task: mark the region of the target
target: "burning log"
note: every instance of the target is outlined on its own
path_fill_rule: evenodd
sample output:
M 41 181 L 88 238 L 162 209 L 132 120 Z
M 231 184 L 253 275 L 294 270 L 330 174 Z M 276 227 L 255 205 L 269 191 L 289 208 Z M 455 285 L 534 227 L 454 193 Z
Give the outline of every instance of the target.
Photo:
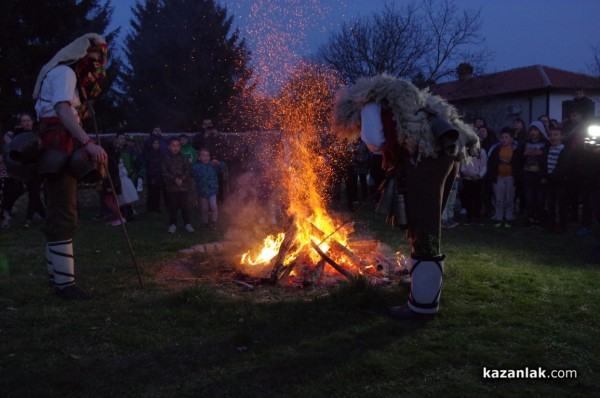
M 369 263 L 357 255 L 345 246 L 340 243 L 334 239 L 330 239 L 331 247 L 332 250 L 339 251 L 348 257 L 352 262 L 354 264 L 364 270 L 364 269 L 370 265 Z M 314 232 L 318 234 L 321 237 L 325 236 L 325 233 L 313 224 L 311 222 L 311 226 Z M 326 236 L 321 243 L 326 240 L 330 238 L 330 236 Z
M 294 260 L 284 268 L 276 282 L 278 284 L 276 285 L 281 285 L 285 282 L 296 265 L 298 260 Z
M 307 278 L 306 277 L 303 281 L 303 285 L 304 287 L 308 287 L 317 284 L 323 272 L 326 263 L 324 259 L 321 259 L 316 265 L 314 269 L 310 273 Z
M 311 245 L 313 248 L 321 257 L 324 260 L 329 264 L 336 270 L 346 277 L 346 278 L 351 279 L 355 278 L 355 275 L 349 271 L 348 271 L 338 264 L 323 252 L 315 242 L 311 242 Z
M 280 278 L 284 270 L 282 270 L 285 257 L 291 248 L 294 241 L 296 237 L 297 231 L 297 227 L 294 219 L 291 225 L 286 233 L 283 241 L 280 246 L 279 250 L 277 254 L 273 259 L 271 263 L 273 266 L 270 277 L 266 281 L 272 284 L 276 283 Z

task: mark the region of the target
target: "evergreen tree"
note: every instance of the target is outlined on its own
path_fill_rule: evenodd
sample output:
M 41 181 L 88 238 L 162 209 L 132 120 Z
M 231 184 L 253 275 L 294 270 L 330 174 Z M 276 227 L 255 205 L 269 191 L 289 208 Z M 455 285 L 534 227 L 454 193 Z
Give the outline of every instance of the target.
M 228 15 L 227 9 L 210 0 L 148 0 L 143 3 L 137 2 L 133 9 L 132 32 L 126 37 L 125 46 L 130 68 L 123 81 L 127 99 L 130 130 L 147 130 L 156 125 L 170 131 L 199 131 L 202 118 L 209 117 L 221 121 L 227 113 L 230 100 L 244 90 L 251 73 L 248 67 L 249 53 L 237 30 L 232 32 L 232 17 Z
M 110 46 L 118 31 L 105 35 L 113 10 L 110 0 L 55 0 L 51 2 L 32 0 L 4 0 L 0 20 L 0 119 L 4 129 L 12 129 L 16 113 L 24 111 L 33 112 L 34 102 L 32 98 L 33 88 L 41 67 L 61 48 L 84 33 L 93 32 L 103 34 Z M 108 67 L 109 82 L 114 80 L 119 70 L 111 70 L 113 64 L 120 68 L 121 61 L 111 56 Z M 111 91 L 110 83 L 103 87 L 104 94 Z M 112 102 L 116 93 L 105 96 Z M 107 99 L 101 99 L 99 106 Z M 113 106 L 102 105 L 104 109 Z

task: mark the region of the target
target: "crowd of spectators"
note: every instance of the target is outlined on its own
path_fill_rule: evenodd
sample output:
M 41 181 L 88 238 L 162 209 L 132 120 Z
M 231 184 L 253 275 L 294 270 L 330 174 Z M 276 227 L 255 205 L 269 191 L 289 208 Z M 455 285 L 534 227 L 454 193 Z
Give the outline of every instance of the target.
M 600 202 L 600 153 L 585 143 L 585 125 L 590 117 L 587 106 L 581 106 L 587 97 L 575 99 L 567 119 L 559 122 L 544 114 L 528 125 L 522 118 L 515 118 L 511 126 L 504 126 L 496 133 L 483 117 L 474 118 L 472 124 L 480 140 L 481 149 L 478 155 L 462 165 L 442 216 L 442 228 L 490 223 L 499 228 L 509 228 L 515 224 L 542 227 L 557 233 L 564 233 L 568 223 L 578 223 L 577 234 L 587 235 L 594 221 L 600 217 L 597 206 Z M 192 135 L 182 134 L 165 138 L 157 125 L 142 142 L 121 132 L 102 143 L 108 155 L 108 172 L 98 189 L 100 210 L 95 218 L 104 220 L 109 227 L 135 220 L 140 212 L 168 214 L 166 232 L 177 232 L 177 216 L 181 211 L 183 232 L 193 233 L 191 212 L 198 211 L 201 228 L 217 230 L 219 208 L 230 191 L 229 160 L 227 145 L 215 128 L 211 119 L 205 118 L 202 123 L 202 131 Z M 323 189 L 326 200 L 340 203 L 349 211 L 354 211 L 358 205 L 377 202 L 380 195 L 380 186 L 385 177 L 380 155 L 371 153 L 360 138 L 353 142 L 341 142 L 325 133 L 317 150 L 331 166 L 332 176 L 329 186 Z M 9 228 L 13 219 L 13 205 L 21 195 L 28 192 L 28 205 L 23 227 L 29 228 L 44 217 L 42 181 L 37 179 L 26 184 L 7 175 L 4 166 L 0 161 L 0 228 Z M 4 134 L 1 145 L 8 145 L 15 134 L 35 130 L 32 115 L 21 114 L 17 125 L 12 132 Z M 263 195 L 270 192 L 269 184 L 258 184 Z M 268 217 L 274 221 L 274 211 Z
M 457 200 L 449 199 L 442 220 L 442 227 L 451 228 L 461 225 L 482 225 L 487 219 L 497 228 L 509 228 L 516 224 L 543 228 L 556 233 L 566 233 L 568 223 L 574 224 L 578 235 L 590 234 L 590 227 L 600 219 L 600 152 L 595 146 L 586 143 L 587 126 L 591 120 L 580 106 L 572 106 L 567 118 L 560 123 L 544 114 L 526 126 L 522 119 L 516 118 L 511 126 L 502 127 L 497 135 L 492 131 L 483 118 L 477 118 L 473 125 L 480 139 L 481 150 L 478 156 L 462 165 L 456 184 Z

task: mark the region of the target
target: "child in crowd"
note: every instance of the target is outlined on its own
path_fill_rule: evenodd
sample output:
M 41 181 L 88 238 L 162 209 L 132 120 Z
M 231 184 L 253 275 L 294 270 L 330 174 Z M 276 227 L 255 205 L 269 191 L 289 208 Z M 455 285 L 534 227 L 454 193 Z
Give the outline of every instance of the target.
M 547 161 L 547 174 L 542 178 L 541 182 L 545 188 L 546 194 L 547 227 L 550 232 L 555 232 L 562 233 L 566 232 L 566 226 L 568 210 L 567 197 L 567 185 L 568 151 L 564 151 L 563 136 L 563 131 L 559 128 L 551 128 L 549 136 L 550 146 L 548 150 Z M 558 211 L 558 226 L 556 223 L 556 215 Z
M 179 139 L 181 147 L 180 151 L 192 165 L 196 162 L 198 158 L 197 155 L 196 151 L 193 147 L 189 140 L 187 135 L 182 133 L 179 137 Z
M 185 157 L 180 151 L 180 143 L 178 138 L 172 138 L 168 145 L 169 152 L 164 161 L 162 167 L 169 212 L 169 226 L 167 232 L 171 234 L 175 233 L 177 229 L 177 211 L 181 210 L 184 223 L 184 228 L 186 232 L 191 233 L 195 232 L 190 222 L 190 211 L 189 190 L 191 186 L 191 165 Z
M 218 165 L 213 164 L 209 150 L 205 148 L 201 148 L 198 152 L 198 161 L 193 164 L 193 172 L 199 204 L 201 212 L 201 220 L 203 227 L 213 229 L 215 228 L 218 217 L 217 196 L 219 188 L 218 181 Z M 209 223 L 209 212 L 211 222 Z
M 500 144 L 492 149 L 488 161 L 488 178 L 493 184 L 495 199 L 495 213 L 493 218 L 496 222 L 495 227 L 510 227 L 515 218 L 514 214 L 515 206 L 515 189 L 517 178 L 517 174 L 519 166 L 517 144 L 513 138 L 511 127 L 506 127 L 501 130 L 500 137 Z
M 102 192 L 104 204 L 111 214 L 110 220 L 105 224 L 109 226 L 118 226 L 127 221 L 121 215 L 117 201 L 117 196 L 122 195 L 121 182 L 119 175 L 119 166 L 120 152 L 118 147 L 112 142 L 106 142 L 103 146 L 107 154 L 107 174 L 103 177 L 102 184 Z
M 454 218 L 454 209 L 456 202 L 457 194 L 460 180 L 458 174 L 452 186 L 445 206 L 442 213 L 441 220 L 441 228 L 453 228 L 459 225 Z
M 481 147 L 479 155 L 471 158 L 470 162 L 461 164 L 460 171 L 463 187 L 461 198 L 461 202 L 467 213 L 467 222 L 463 225 L 470 225 L 472 224 L 483 225 L 480 218 L 482 209 L 483 179 L 487 171 L 487 155 L 485 150 Z
M 147 188 L 147 199 L 146 212 L 161 212 L 160 206 L 161 198 L 161 194 L 164 194 L 164 183 L 162 166 L 166 156 L 161 148 L 159 139 L 154 139 L 150 145 L 150 149 L 146 152 L 145 157 L 146 182 Z
M 118 166 L 121 189 L 121 194 L 117 196 L 117 201 L 121 211 L 121 213 L 127 221 L 134 221 L 135 217 L 135 211 L 132 205 L 140 199 L 135 186 L 132 181 L 128 176 L 128 172 L 125 166 L 122 158 L 121 158 Z
M 521 149 L 522 157 L 521 182 L 525 201 L 525 208 L 527 215 L 527 226 L 539 225 L 543 217 L 545 202 L 545 193 L 541 183 L 542 177 L 546 175 L 548 148 L 547 134 L 543 125 L 540 121 L 533 121 L 528 129 L 529 139 L 525 143 Z

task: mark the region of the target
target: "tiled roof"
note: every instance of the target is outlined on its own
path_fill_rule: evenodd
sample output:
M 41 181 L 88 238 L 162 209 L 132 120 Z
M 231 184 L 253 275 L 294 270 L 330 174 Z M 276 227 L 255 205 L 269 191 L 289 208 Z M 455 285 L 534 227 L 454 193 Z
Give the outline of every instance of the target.
M 447 100 L 452 101 L 521 92 L 532 91 L 548 88 L 553 88 L 573 90 L 579 88 L 600 90 L 600 79 L 588 75 L 576 73 L 541 65 L 534 65 L 481 76 L 474 77 L 466 81 L 459 80 L 430 86 L 430 91 L 441 96 Z

